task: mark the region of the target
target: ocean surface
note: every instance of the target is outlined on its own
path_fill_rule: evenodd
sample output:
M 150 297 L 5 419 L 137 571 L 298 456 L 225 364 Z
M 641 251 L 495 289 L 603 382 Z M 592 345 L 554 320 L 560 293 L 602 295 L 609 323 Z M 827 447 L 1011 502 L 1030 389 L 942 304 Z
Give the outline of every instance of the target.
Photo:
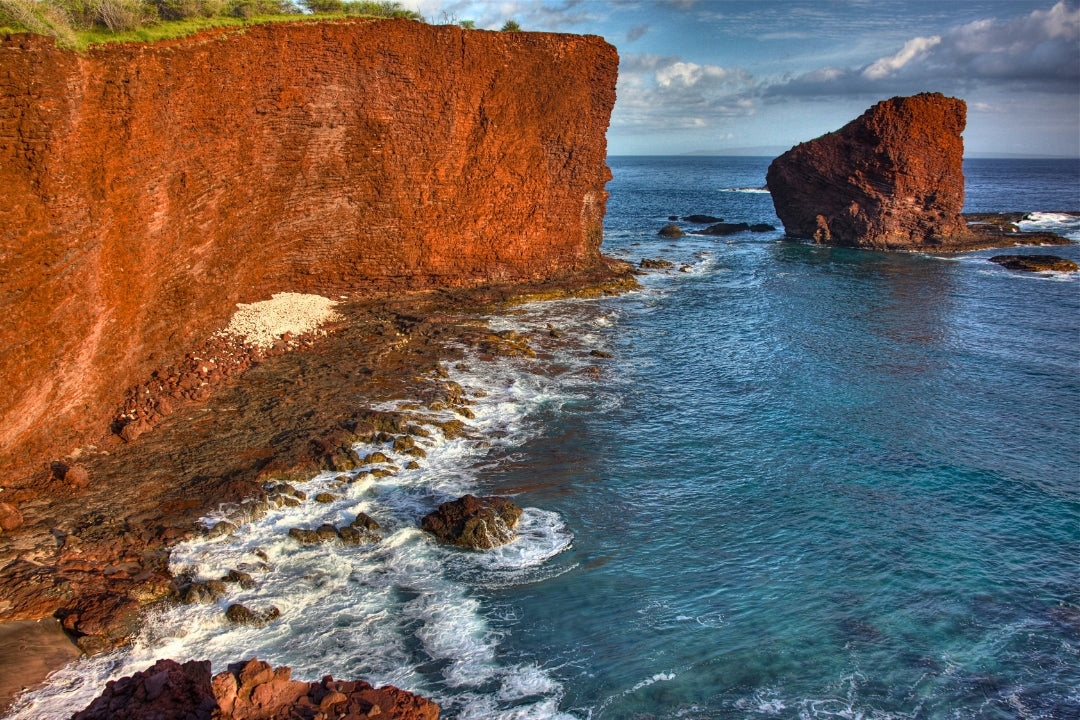
M 489 319 L 493 328 L 531 333 L 537 359 L 470 360 L 445 370 L 477 397 L 471 439 L 421 441 L 429 453 L 421 468 L 340 486 L 330 473 L 301 486 L 310 496 L 325 488 L 342 496 L 336 503 L 278 509 L 230 538 L 193 541 L 175 549 L 172 567 L 208 579 L 245 567 L 259 582 L 212 605 L 178 607 L 153 617 L 132 649 L 72 665 L 19 705 L 14 718 L 62 718 L 97 694 L 107 679 L 147 668 L 156 658 L 213 659 L 215 671 L 248 656 L 294 667 L 294 677 L 317 679 L 325 674 L 399 685 L 437 699 L 447 719 L 714 719 L 741 718 L 1080 719 L 1080 279 L 1074 274 L 1012 272 L 986 261 L 997 250 L 942 256 L 831 249 L 784 240 L 781 232 L 666 240 L 655 235 L 670 215 L 713 214 L 734 222 L 779 224 L 763 186 L 768 158 L 613 158 L 604 251 L 637 264 L 642 257 L 667 259 L 674 267 L 642 276 L 640 290 L 619 297 L 534 303 Z M 1073 161 L 974 160 L 966 163 L 968 210 L 1034 212 L 1028 227 L 1050 227 L 1080 240 L 1080 220 L 1055 213 L 1080 210 L 1080 164 Z M 518 541 L 494 551 L 474 554 L 439 546 L 417 529 L 419 519 L 438 504 L 466 492 L 510 495 L 525 509 Z M 361 510 L 383 523 L 383 542 L 365 547 L 300 547 L 286 537 L 288 528 L 348 523 Z M 221 611 L 232 602 L 280 608 L 282 619 L 261 630 L 231 627 Z M 1048 249 L 1080 262 L 1080 245 Z

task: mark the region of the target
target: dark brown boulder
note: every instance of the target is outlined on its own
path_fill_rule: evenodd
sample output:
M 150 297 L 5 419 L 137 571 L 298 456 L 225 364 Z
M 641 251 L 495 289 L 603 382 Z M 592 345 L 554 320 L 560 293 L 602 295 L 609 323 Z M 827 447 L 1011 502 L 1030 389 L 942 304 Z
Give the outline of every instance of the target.
M 291 720 L 332 717 L 341 720 L 356 720 L 377 717 L 381 720 L 437 720 L 440 708 L 432 702 L 393 687 L 374 688 L 362 681 L 335 681 L 330 675 L 311 683 L 292 680 L 290 667 L 275 668 L 253 658 L 249 662 L 230 665 L 228 670 L 211 677 L 210 661 L 190 661 L 182 665 L 172 660 L 160 660 L 147 670 L 108 683 L 104 692 L 85 709 L 75 714 L 72 720 L 158 720 L 162 718 L 189 718 L 193 720 L 264 720 L 268 718 Z
M 686 234 L 676 224 L 669 224 L 662 227 L 658 233 L 659 237 L 674 238 L 682 237 Z
M 988 261 L 1001 265 L 1007 269 L 1034 272 L 1044 272 L 1048 271 L 1069 272 L 1078 271 L 1078 264 L 1067 259 L 1052 255 L 1033 254 L 1031 255 L 1000 255 L 991 257 Z
M 476 549 L 489 549 L 516 539 L 515 527 L 522 511 L 506 498 L 496 496 L 478 497 L 468 494 L 457 500 L 444 503 L 435 511 L 424 517 L 421 524 L 422 529 L 431 533 L 444 542 L 458 546 Z
M 718 223 L 695 232 L 695 234 L 718 236 L 724 236 L 751 230 L 750 224 L 744 223 Z
M 960 214 L 964 203 L 963 146 L 961 135 L 966 123 L 966 103 L 934 92 L 908 97 L 896 97 L 879 103 L 839 130 L 794 147 L 770 163 L 766 181 L 777 213 L 788 235 L 825 244 L 884 249 L 930 249 L 962 243 L 970 234 Z
M 693 214 L 695 215 L 685 216 L 681 218 L 683 221 L 701 224 L 710 224 L 723 222 L 724 218 L 707 215 L 699 214 Z

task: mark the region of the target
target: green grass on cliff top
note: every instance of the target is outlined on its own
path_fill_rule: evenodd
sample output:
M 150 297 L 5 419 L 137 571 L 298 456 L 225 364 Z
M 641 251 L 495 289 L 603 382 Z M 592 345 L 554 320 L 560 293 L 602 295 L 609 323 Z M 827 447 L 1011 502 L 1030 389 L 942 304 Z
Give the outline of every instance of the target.
M 388 0 L 301 0 L 300 4 L 287 0 L 0 0 L 0 35 L 29 32 L 54 37 L 58 46 L 81 50 L 100 44 L 134 42 L 148 43 L 185 37 L 210 28 L 244 27 L 275 22 L 293 22 L 356 19 L 404 18 L 422 20 L 419 14 L 402 8 L 399 3 Z

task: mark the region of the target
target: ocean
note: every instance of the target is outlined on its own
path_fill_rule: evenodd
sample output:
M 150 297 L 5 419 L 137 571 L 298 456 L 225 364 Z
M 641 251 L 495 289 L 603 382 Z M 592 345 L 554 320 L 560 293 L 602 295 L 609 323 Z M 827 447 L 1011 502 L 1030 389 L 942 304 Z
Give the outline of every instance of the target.
M 328 674 L 406 688 L 437 699 L 447 719 L 602 720 L 769 718 L 926 719 L 1080 718 L 1080 278 L 1075 274 L 1013 272 L 986 261 L 1000 250 L 941 256 L 825 248 L 784 240 L 781 231 L 663 239 L 655 234 L 670 215 L 711 214 L 730 221 L 779 225 L 763 183 L 769 158 L 613 157 L 604 252 L 637 264 L 642 258 L 667 259 L 673 267 L 641 276 L 641 289 L 618 297 L 536 302 L 487 318 L 494 329 L 528 333 L 538 358 L 469 359 L 445 370 L 476 397 L 471 438 L 421 440 L 429 453 L 421 468 L 339 486 L 330 472 L 301 486 L 311 496 L 325 488 L 341 496 L 336 502 L 276 510 L 232 536 L 177 546 L 171 566 L 209 580 L 241 566 L 256 576 L 256 588 L 232 590 L 218 605 L 176 607 L 153 617 L 131 649 L 71 665 L 16 707 L 13 718 L 60 718 L 87 704 L 108 679 L 147 668 L 156 658 L 211 659 L 216 670 L 253 655 L 311 681 Z M 971 160 L 965 163 L 968 211 L 1030 211 L 1029 228 L 1049 227 L 1080 241 L 1080 219 L 1059 212 L 1080 210 L 1080 163 L 1072 161 Z M 491 552 L 465 552 L 437 545 L 417 528 L 419 519 L 439 503 L 466 492 L 510 495 L 524 510 L 518 541 Z M 348 523 L 360 511 L 382 522 L 383 541 L 372 546 L 300 546 L 286 537 L 288 528 Z M 230 627 L 221 610 L 232 602 L 280 608 L 282 618 L 264 629 Z M 1080 244 L 1047 250 L 1080 262 Z

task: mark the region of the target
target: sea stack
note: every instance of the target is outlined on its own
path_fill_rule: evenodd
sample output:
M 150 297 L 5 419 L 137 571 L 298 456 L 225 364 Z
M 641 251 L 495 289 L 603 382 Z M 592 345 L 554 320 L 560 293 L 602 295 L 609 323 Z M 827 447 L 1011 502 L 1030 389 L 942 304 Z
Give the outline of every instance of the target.
M 810 239 L 821 244 L 882 249 L 941 249 L 962 243 L 971 235 L 961 214 L 964 202 L 963 143 L 961 135 L 966 123 L 966 102 L 937 93 L 925 93 L 910 97 L 895 97 L 877 104 L 839 130 L 798 145 L 774 160 L 768 169 L 767 182 L 777 214 L 789 236 Z

